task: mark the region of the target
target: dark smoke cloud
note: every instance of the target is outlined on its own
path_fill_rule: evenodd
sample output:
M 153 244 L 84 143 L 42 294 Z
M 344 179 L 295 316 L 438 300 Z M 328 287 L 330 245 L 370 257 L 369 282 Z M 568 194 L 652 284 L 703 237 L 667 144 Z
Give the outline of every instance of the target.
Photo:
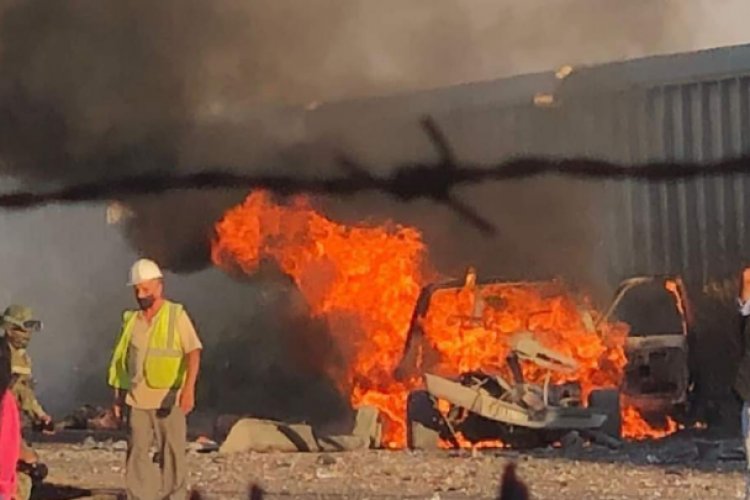
M 204 269 L 210 261 L 210 254 L 213 224 L 220 219 L 227 208 L 242 201 L 247 192 L 229 190 L 220 192 L 191 190 L 173 192 L 158 196 L 142 196 L 129 201 L 134 215 L 123 222 L 123 230 L 130 243 L 138 252 L 149 256 L 166 268 L 179 272 L 189 272 Z
M 193 2 L 148 2 L 9 2 L 3 10 L 0 20 L 0 45 L 2 49 L 0 85 L 0 149 L 9 172 L 33 181 L 69 181 L 119 175 L 128 172 L 175 166 L 179 139 L 191 113 L 185 70 L 191 61 L 203 59 L 202 49 L 211 31 L 220 27 L 212 25 L 209 7 Z M 204 15 L 208 30 L 198 29 L 197 20 Z
M 232 0 L 188 1 L 175 0 L 118 2 L 87 0 L 63 2 L 3 0 L 0 7 L 0 171 L 37 186 L 109 179 L 145 172 L 191 171 L 213 166 L 246 170 L 320 174 L 332 171 L 332 156 L 352 144 L 371 140 L 367 128 L 349 136 L 341 130 L 317 129 L 308 123 L 301 108 L 292 105 L 446 85 L 603 58 L 614 52 L 618 57 L 662 49 L 668 18 L 681 8 L 671 4 L 641 0 L 607 8 L 587 0 L 517 2 L 513 1 L 475 0 L 470 5 L 458 0 L 385 0 L 248 1 Z M 136 250 L 159 256 L 167 267 L 188 272 L 207 264 L 205 249 L 213 222 L 226 206 L 237 201 L 237 195 L 185 193 L 154 200 L 130 200 L 136 215 L 125 228 Z M 393 160 L 408 161 L 431 153 L 422 137 L 401 143 Z M 394 147 L 377 140 L 364 154 L 380 158 Z M 670 44 L 681 38 L 670 31 Z M 162 227 L 172 236 L 158 237 Z M 383 124 L 389 117 L 372 117 Z
M 113 2 L 88 0 L 60 2 L 4 0 L 0 8 L 0 149 L 5 172 L 36 182 L 99 178 L 149 170 L 221 164 L 246 168 L 277 157 L 247 151 L 262 146 L 273 151 L 305 140 L 277 113 L 260 113 L 258 106 L 336 99 L 429 87 L 500 76 L 526 68 L 596 58 L 609 51 L 640 52 L 660 45 L 666 16 L 676 7 L 638 0 L 616 9 L 591 9 L 591 2 L 578 0 L 524 3 L 478 0 L 469 7 L 456 0 L 425 0 L 373 2 L 362 0 L 318 0 L 314 2 L 215 0 L 211 1 Z M 223 124 L 220 131 L 205 125 L 207 119 Z

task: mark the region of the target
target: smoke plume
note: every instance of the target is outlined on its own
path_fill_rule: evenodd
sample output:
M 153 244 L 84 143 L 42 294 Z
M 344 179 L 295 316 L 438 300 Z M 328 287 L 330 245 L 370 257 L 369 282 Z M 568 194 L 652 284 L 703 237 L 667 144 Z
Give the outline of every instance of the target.
M 456 0 L 426 0 L 371 2 L 360 0 L 275 1 L 271 2 L 228 0 L 184 2 L 178 0 L 114 2 L 93 1 L 59 2 L 5 0 L 0 5 L 0 155 L 3 172 L 38 186 L 117 177 L 151 171 L 193 170 L 213 166 L 242 169 L 280 169 L 299 175 L 331 171 L 331 155 L 349 146 L 352 140 L 367 141 L 367 131 L 350 140 L 305 125 L 304 112 L 286 106 L 405 91 L 499 77 L 523 71 L 550 69 L 562 63 L 590 62 L 670 49 L 688 36 L 670 24 L 684 10 L 675 3 L 638 1 L 603 9 L 599 3 L 581 0 L 523 2 L 478 0 L 470 4 Z M 167 267 L 186 272 L 208 264 L 204 249 L 214 219 L 239 196 L 190 194 L 168 196 L 159 202 L 132 200 L 137 217 L 128 224 L 127 232 L 138 251 L 158 255 Z M 400 160 L 411 160 L 412 155 L 428 154 L 421 139 L 400 146 Z M 158 228 L 166 227 L 176 237 L 158 238 Z M 178 223 L 172 213 L 187 215 Z

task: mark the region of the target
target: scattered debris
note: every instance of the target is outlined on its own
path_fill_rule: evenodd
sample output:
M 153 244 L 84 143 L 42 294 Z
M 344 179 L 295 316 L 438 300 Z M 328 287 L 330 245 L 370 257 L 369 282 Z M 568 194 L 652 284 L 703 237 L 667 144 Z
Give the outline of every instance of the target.
M 562 80 L 566 78 L 571 74 L 573 73 L 573 66 L 567 64 L 562 66 L 556 71 L 555 76 L 557 79 Z
M 576 452 L 581 450 L 584 444 L 584 441 L 579 432 L 575 430 L 573 430 L 564 435 L 561 439 L 560 442 L 563 448 L 567 451 L 572 451 Z
M 746 456 L 744 446 L 740 440 L 734 440 L 730 441 L 720 441 L 719 450 L 717 457 L 719 460 L 726 461 L 740 461 L 744 462 L 746 460 Z
M 250 451 L 265 452 L 280 451 L 284 452 L 307 451 L 318 451 L 317 443 L 311 426 L 302 424 L 288 424 L 267 420 L 245 418 L 238 421 L 232 428 L 219 451 L 224 454 Z
M 368 441 L 369 447 L 376 449 L 381 447 L 382 443 L 382 420 L 378 409 L 370 406 L 363 406 L 357 410 L 353 434 L 363 438 Z
M 128 446 L 127 441 L 122 440 L 114 441 L 110 439 L 103 441 L 97 441 L 93 436 L 87 436 L 80 445 L 83 450 L 90 450 L 94 449 L 98 450 L 121 451 L 126 451 Z
M 582 435 L 594 443 L 602 445 L 614 450 L 620 450 L 623 446 L 623 442 L 601 431 L 597 430 L 583 430 Z
M 317 444 L 320 450 L 328 452 L 365 450 L 371 448 L 371 440 L 364 436 L 348 435 L 341 436 L 317 436 Z
M 533 104 L 538 107 L 552 107 L 555 103 L 555 98 L 553 94 L 540 92 L 534 95 L 533 100 Z
M 97 441 L 92 437 L 90 436 L 86 437 L 81 446 L 86 449 L 96 449 L 98 445 Z
M 316 462 L 320 465 L 333 465 L 337 463 L 337 459 L 328 454 L 322 454 L 317 458 Z
M 220 447 L 218 443 L 204 436 L 199 436 L 196 440 L 188 444 L 188 449 L 195 452 L 202 453 L 206 453 L 211 452 L 218 451 Z
M 239 419 L 232 427 L 223 443 L 219 448 L 219 453 L 226 454 L 251 451 L 262 452 L 280 451 L 285 452 L 294 452 L 298 451 L 309 452 L 331 452 L 364 450 L 381 446 L 382 426 L 377 408 L 367 407 L 358 410 L 353 433 L 345 435 L 318 435 L 309 424 L 290 424 L 268 420 L 249 418 Z
M 114 416 L 111 409 L 87 405 L 83 405 L 72 413 L 55 424 L 55 430 L 115 430 L 119 429 L 119 422 Z
M 661 455 L 664 445 L 673 451 L 681 446 L 666 440 L 646 442 L 625 442 L 622 451 L 610 451 L 603 447 L 585 447 L 580 457 L 567 457 L 563 448 L 547 448 L 524 452 L 505 450 L 482 450 L 481 458 L 472 460 L 467 449 L 461 454 L 445 450 L 432 453 L 379 450 L 371 450 L 344 455 L 333 453 L 241 453 L 230 455 L 191 453 L 187 455 L 190 484 L 202 492 L 206 500 L 225 498 L 246 498 L 248 483 L 261 479 L 268 499 L 315 498 L 376 498 L 383 500 L 402 498 L 429 499 L 437 493 L 443 500 L 471 498 L 529 498 L 513 496 L 514 488 L 508 487 L 498 492 L 498 476 L 509 462 L 516 463 L 516 475 L 522 479 L 535 498 L 553 498 L 557 500 L 575 500 L 583 498 L 631 498 L 641 493 L 649 498 L 737 498 L 742 490 L 745 471 L 744 462 L 730 462 L 715 464 L 689 462 L 664 465 L 647 465 L 646 454 Z M 37 448 L 42 459 L 54 473 L 54 483 L 100 489 L 121 487 L 125 455 L 106 449 L 82 450 L 79 446 L 43 443 Z M 719 446 L 730 450 L 736 442 L 728 441 Z M 694 437 L 677 436 L 674 441 L 689 441 Z
M 315 476 L 316 478 L 321 479 L 329 479 L 337 477 L 338 475 L 336 472 L 324 469 L 316 469 Z
M 647 455 L 646 459 L 648 463 L 652 464 L 667 465 L 692 463 L 699 459 L 699 453 L 698 448 L 692 440 L 675 440 L 665 444 L 653 452 Z

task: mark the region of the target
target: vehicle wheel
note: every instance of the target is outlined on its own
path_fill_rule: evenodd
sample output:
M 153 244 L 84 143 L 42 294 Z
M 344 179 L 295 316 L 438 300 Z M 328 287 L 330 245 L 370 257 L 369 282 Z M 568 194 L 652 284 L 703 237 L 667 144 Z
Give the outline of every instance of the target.
M 440 436 L 440 430 L 442 418 L 436 407 L 435 399 L 426 391 L 420 390 L 411 392 L 407 399 L 407 445 L 409 449 L 424 450 L 435 450 L 439 448 Z
M 602 389 L 598 390 L 594 390 L 589 394 L 587 407 L 598 410 L 605 414 L 607 418 L 599 430 L 614 438 L 620 439 L 622 434 L 622 427 L 620 401 L 620 394 L 618 390 L 614 389 Z

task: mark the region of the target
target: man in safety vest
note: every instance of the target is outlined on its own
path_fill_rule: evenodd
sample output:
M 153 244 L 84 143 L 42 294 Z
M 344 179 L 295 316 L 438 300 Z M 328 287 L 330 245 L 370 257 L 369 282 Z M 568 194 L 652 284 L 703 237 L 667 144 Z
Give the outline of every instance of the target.
M 122 418 L 124 405 L 129 408 L 129 427 L 130 435 L 126 466 L 126 487 L 128 498 L 147 500 L 166 498 L 185 500 L 187 492 L 186 451 L 186 416 L 194 407 L 196 382 L 199 370 L 202 345 L 191 321 L 182 305 L 166 300 L 163 295 L 163 276 L 157 264 L 147 259 L 140 259 L 131 268 L 129 285 L 133 286 L 139 311 L 124 311 L 121 331 L 116 344 L 109 370 L 108 382 L 115 390 L 114 415 Z M 150 448 L 155 442 L 158 453 L 158 471 L 150 454 Z

